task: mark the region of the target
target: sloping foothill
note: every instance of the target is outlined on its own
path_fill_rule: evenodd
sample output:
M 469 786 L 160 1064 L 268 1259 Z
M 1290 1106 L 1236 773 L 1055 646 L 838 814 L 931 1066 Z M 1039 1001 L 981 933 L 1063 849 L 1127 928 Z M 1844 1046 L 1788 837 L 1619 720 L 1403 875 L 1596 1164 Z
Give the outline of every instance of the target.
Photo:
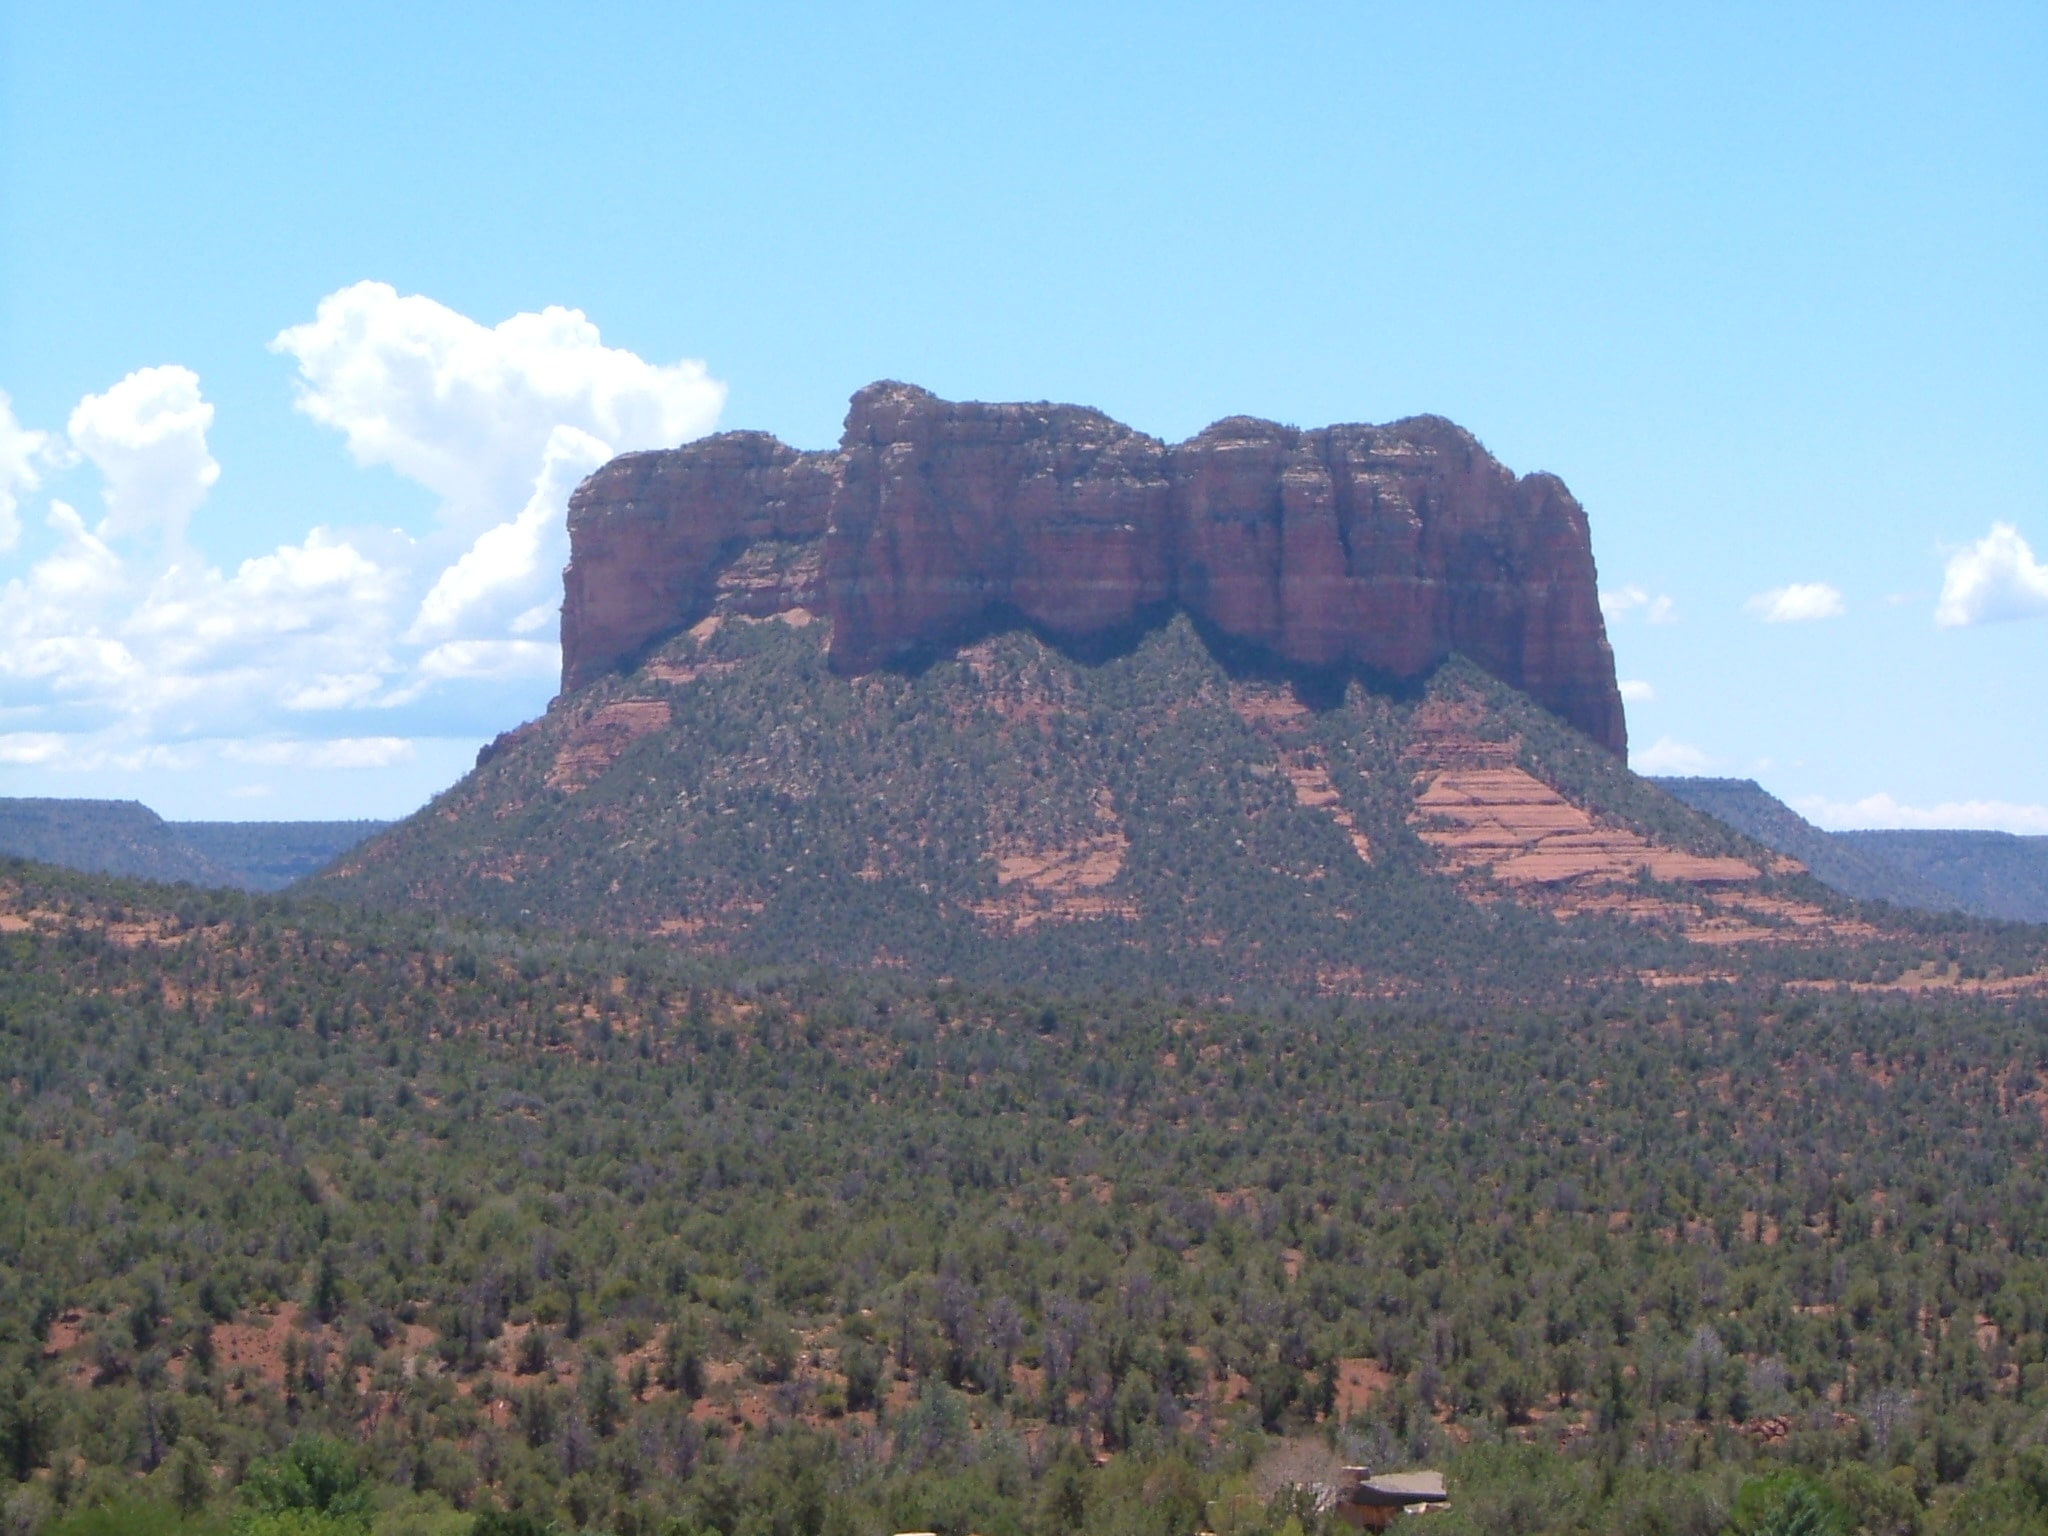
M 1674 799 L 1520 692 L 1456 657 L 1405 690 L 1248 667 L 1213 648 L 1184 616 L 1104 660 L 1081 660 L 1025 629 L 997 632 L 915 668 L 847 675 L 830 664 L 828 628 L 796 610 L 751 614 L 727 607 L 656 647 L 636 669 L 579 688 L 488 749 L 476 771 L 410 820 L 355 849 L 311 887 L 334 896 L 624 935 L 658 935 L 702 953 L 1063 987 L 1166 984 L 1209 992 L 1380 995 L 1439 988 L 1498 993 L 1617 974 L 1704 975 L 1736 950 L 1773 975 L 1870 981 L 1923 964 L 1932 954 L 1913 917 L 1858 908 L 1771 850 Z M 2032 969 L 2010 957 L 1984 964 L 2010 976 Z

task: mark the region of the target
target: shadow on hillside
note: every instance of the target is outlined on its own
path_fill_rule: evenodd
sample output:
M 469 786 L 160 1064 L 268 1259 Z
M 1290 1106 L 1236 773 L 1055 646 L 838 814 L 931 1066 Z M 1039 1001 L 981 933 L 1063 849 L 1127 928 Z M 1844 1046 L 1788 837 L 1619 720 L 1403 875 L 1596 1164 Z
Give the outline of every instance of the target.
M 918 641 L 894 654 L 878 669 L 917 678 L 966 648 L 1007 633 L 1023 630 L 1076 665 L 1095 667 L 1130 657 L 1147 639 L 1183 615 L 1213 659 L 1235 681 L 1286 684 L 1304 707 L 1320 714 L 1341 707 L 1354 681 L 1374 693 L 1400 703 L 1418 702 L 1449 655 L 1417 675 L 1405 678 L 1363 666 L 1314 667 L 1288 661 L 1267 647 L 1228 634 L 1170 601 L 1144 607 L 1130 623 L 1079 635 L 1064 633 L 1032 620 L 1010 603 L 992 606 L 967 623 Z

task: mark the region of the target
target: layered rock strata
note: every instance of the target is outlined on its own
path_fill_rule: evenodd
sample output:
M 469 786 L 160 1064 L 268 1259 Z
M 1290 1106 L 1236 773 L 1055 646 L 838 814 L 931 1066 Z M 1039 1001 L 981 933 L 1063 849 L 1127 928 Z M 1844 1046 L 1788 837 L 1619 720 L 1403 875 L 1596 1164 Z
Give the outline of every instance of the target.
M 832 665 L 853 674 L 918 658 L 992 623 L 1025 622 L 1062 643 L 1113 638 L 1184 608 L 1212 634 L 1291 666 L 1415 678 L 1459 651 L 1621 755 L 1626 727 L 1600 611 L 1586 514 L 1558 478 L 1510 473 L 1466 431 L 1439 417 L 1305 430 L 1238 416 L 1171 447 L 1085 407 L 947 402 L 912 386 L 884 381 L 854 395 L 838 452 L 801 453 L 762 433 L 730 432 L 668 451 L 624 455 L 596 471 L 572 496 L 563 621 L 565 691 L 625 666 L 708 612 L 721 571 L 762 542 L 817 546 L 817 558 L 774 562 L 800 579 L 762 586 L 763 605 L 802 606 L 830 621 Z

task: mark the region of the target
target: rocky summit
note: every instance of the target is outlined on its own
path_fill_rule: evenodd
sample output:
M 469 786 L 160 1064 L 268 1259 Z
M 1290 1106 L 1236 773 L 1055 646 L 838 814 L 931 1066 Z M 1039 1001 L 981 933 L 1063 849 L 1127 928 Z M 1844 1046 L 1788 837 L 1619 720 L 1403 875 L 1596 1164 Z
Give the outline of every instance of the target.
M 672 450 L 621 455 L 586 480 L 571 499 L 563 623 L 564 693 L 638 664 L 661 642 L 705 618 L 718 598 L 757 616 L 801 610 L 828 621 L 830 666 L 844 676 L 933 659 L 994 630 L 1027 626 L 1063 648 L 1117 647 L 1185 611 L 1210 642 L 1295 669 L 1400 681 L 1423 677 L 1456 652 L 1543 704 L 1618 756 L 1626 752 L 1626 724 L 1598 603 L 1587 516 L 1561 481 L 1549 474 L 1513 475 L 1467 431 L 1439 417 L 1305 430 L 1234 416 L 1171 446 L 1082 406 L 947 402 L 905 383 L 879 382 L 854 395 L 837 452 L 800 452 L 761 432 L 727 432 Z

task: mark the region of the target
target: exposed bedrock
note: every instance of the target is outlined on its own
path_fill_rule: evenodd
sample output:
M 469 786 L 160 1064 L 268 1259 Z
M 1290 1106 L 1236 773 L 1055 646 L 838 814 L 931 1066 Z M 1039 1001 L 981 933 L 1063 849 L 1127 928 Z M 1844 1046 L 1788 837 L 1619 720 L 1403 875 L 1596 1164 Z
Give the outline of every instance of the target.
M 586 479 L 571 496 L 568 518 L 572 555 L 564 574 L 562 629 L 565 692 L 635 660 L 649 645 L 699 617 L 712 602 L 718 572 L 752 544 L 768 539 L 814 541 L 825 533 L 837 484 L 837 456 L 800 453 L 764 433 L 730 431 L 675 449 L 617 456 Z
M 830 620 L 833 665 L 854 673 L 902 661 L 1007 614 L 1070 642 L 1113 633 L 1180 606 L 1218 633 L 1293 665 L 1416 677 L 1458 650 L 1621 754 L 1626 727 L 1601 614 L 1586 515 L 1559 479 L 1512 475 L 1466 431 L 1437 416 L 1305 431 L 1239 416 L 1172 447 L 1089 409 L 1065 405 L 954 403 L 887 381 L 855 394 L 837 453 L 799 453 L 763 433 L 729 432 L 672 450 L 624 455 L 595 472 L 572 496 L 563 621 L 565 690 L 626 665 L 709 609 L 721 569 L 759 540 L 822 541 L 815 587 L 787 596 Z

